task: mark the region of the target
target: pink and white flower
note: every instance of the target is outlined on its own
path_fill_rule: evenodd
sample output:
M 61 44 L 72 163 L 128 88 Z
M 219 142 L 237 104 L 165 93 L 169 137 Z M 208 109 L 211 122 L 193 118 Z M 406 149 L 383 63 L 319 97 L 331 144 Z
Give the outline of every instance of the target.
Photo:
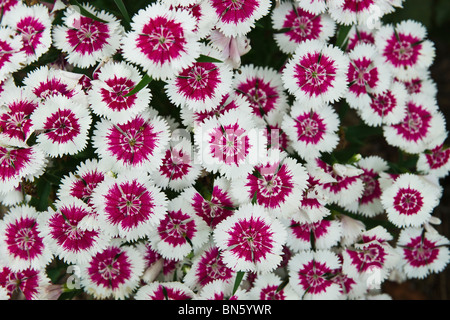
M 347 87 L 346 73 L 348 69 L 349 61 L 348 57 L 338 48 L 318 40 L 307 40 L 299 45 L 291 58 L 283 69 L 282 78 L 285 88 L 299 101 L 309 107 L 315 107 L 334 102 L 340 99 L 344 94 Z
M 308 250 L 295 254 L 290 260 L 288 266 L 289 278 L 289 282 L 294 291 L 299 295 L 301 299 L 310 300 L 318 299 L 323 300 L 332 300 L 339 299 L 342 293 L 340 286 L 332 280 L 333 275 L 337 273 L 341 266 L 338 256 L 334 252 L 326 250 L 318 250 L 314 251 Z
M 283 225 L 276 219 L 269 216 L 265 208 L 259 205 L 245 204 L 239 207 L 232 216 L 226 219 L 216 226 L 213 236 L 216 244 L 222 251 L 223 260 L 228 267 L 236 271 L 250 271 L 263 273 L 272 271 L 280 265 L 282 258 L 282 249 L 286 239 L 286 231 Z
M 348 90 L 345 95 L 346 100 L 352 108 L 357 109 L 370 103 L 372 95 L 382 93 L 390 87 L 392 80 L 392 76 L 387 64 L 384 63 L 383 58 L 379 55 L 375 46 L 368 44 L 359 44 L 354 49 L 349 52 L 350 63 L 347 73 L 347 80 L 349 84 Z
M 180 282 L 170 281 L 172 282 L 160 282 L 156 281 L 152 283 L 139 288 L 134 297 L 135 300 L 191 300 L 195 297 L 195 293 L 184 284 Z
M 87 106 L 81 105 L 67 97 L 58 95 L 47 99 L 44 103 L 40 104 L 33 112 L 30 117 L 32 124 L 32 130 L 38 132 L 37 139 L 38 145 L 45 153 L 51 157 L 60 157 L 67 154 L 72 155 L 81 151 L 87 146 L 88 138 L 88 134 L 92 119 Z
M 168 80 L 165 87 L 166 93 L 171 102 L 180 107 L 184 105 L 195 111 L 210 111 L 216 107 L 222 100 L 225 94 L 228 94 L 231 90 L 233 73 L 231 68 L 228 65 L 221 62 L 196 62 L 183 69 L 172 78 Z M 201 48 L 202 55 L 219 60 L 221 59 L 219 51 L 209 46 L 203 45 Z
M 387 0 L 328 0 L 329 9 L 329 13 L 334 20 L 340 24 L 348 25 L 365 24 L 370 27 L 377 27 L 373 21 L 377 18 L 379 19 L 385 14 L 393 10 L 392 6 L 388 5 Z
M 13 148 L 0 146 L 0 191 L 2 193 L 11 191 L 15 189 L 23 179 L 32 179 L 33 177 L 37 177 L 41 175 L 47 163 L 44 153 L 40 149 L 35 146 L 24 148 Z
M 1 0 L 0 4 L 0 8 L 1 16 L 12 9 L 13 8 L 17 5 L 19 4 L 19 0 Z
M 424 70 L 426 71 L 421 72 L 415 77 L 409 80 L 400 80 L 396 78 L 393 80 L 401 83 L 405 85 L 407 91 L 409 95 L 418 94 L 425 94 L 434 99 L 437 94 L 437 86 L 435 81 L 431 78 L 429 69 Z
M 401 270 L 403 271 L 408 278 L 416 278 L 423 279 L 431 273 L 438 273 L 445 269 L 450 257 L 448 245 L 450 245 L 450 241 L 446 238 L 436 232 L 425 231 L 420 228 L 406 228 L 401 231 L 397 244 L 397 250 L 402 259 L 400 265 Z
M 323 219 L 313 223 L 299 223 L 294 220 L 290 220 L 286 221 L 288 235 L 286 244 L 292 251 L 297 252 L 304 250 L 323 250 L 330 249 L 338 244 L 342 235 L 342 229 L 339 220 L 333 219 Z
M 284 91 L 283 84 L 280 73 L 269 67 L 259 67 L 249 64 L 240 67 L 239 72 L 235 72 L 234 76 L 233 87 L 237 95 L 243 97 L 249 102 L 252 109 L 252 113 L 259 123 L 265 124 L 263 120 L 274 117 L 275 114 L 283 114 L 288 109 L 287 97 Z
M 328 9 L 329 1 L 327 0 L 297 0 L 298 6 L 309 12 L 313 14 L 320 14 L 326 12 Z M 342 0 L 338 1 L 336 0 L 335 3 L 338 3 L 344 1 Z
M 192 300 L 249 300 L 248 292 L 243 289 L 238 288 L 233 295 L 233 284 L 227 281 L 219 280 L 214 280 L 203 287 Z
M 52 253 L 46 245 L 42 237 L 39 232 L 38 218 L 39 214 L 34 208 L 28 205 L 20 205 L 9 208 L 0 223 L 0 258 L 13 271 L 22 271 L 28 269 L 39 269 L 44 268 L 49 264 L 53 257 Z
M 25 88 L 19 88 L 14 86 L 9 88 L 2 96 L 2 104 L 0 107 L 0 142 L 4 145 L 20 147 L 28 147 L 27 141 L 33 132 L 30 116 L 38 106 L 38 102 L 30 92 Z
M 218 49 L 222 54 L 222 60 L 229 64 L 232 68 L 236 69 L 240 67 L 241 63 L 241 57 L 247 53 L 251 50 L 250 39 L 245 35 L 227 36 L 217 29 L 213 29 L 209 36 L 210 44 L 214 47 Z
M 127 299 L 140 284 L 140 278 L 144 270 L 144 261 L 142 256 L 138 250 L 128 245 L 122 245 L 121 241 L 117 239 L 111 241 L 105 249 L 97 253 L 90 258 L 88 262 L 76 265 L 80 268 L 81 286 L 85 292 L 92 295 L 96 299 L 106 299 L 110 298 L 119 299 Z
M 159 253 L 165 258 L 179 260 L 187 256 L 192 250 L 197 251 L 208 241 L 210 230 L 209 226 L 199 217 L 196 215 L 191 206 L 186 206 L 185 200 L 181 195 L 168 202 L 167 211 L 165 215 L 160 220 L 158 225 L 152 229 L 149 238 L 152 248 Z
M 364 123 L 370 126 L 377 126 L 398 124 L 405 117 L 406 111 L 406 103 L 408 98 L 408 94 L 404 85 L 398 82 L 393 82 L 388 89 L 383 92 L 376 94 L 371 94 L 369 101 L 361 105 L 357 111 Z
M 81 75 L 76 73 L 50 67 L 46 65 L 38 68 L 28 73 L 27 74 L 23 81 L 24 84 L 35 97 L 38 101 L 42 102 L 51 97 L 57 95 L 62 95 L 76 102 L 81 105 L 87 105 L 87 98 L 80 83 Z
M 129 63 L 123 62 L 108 62 L 101 67 L 96 73 L 96 78 L 90 82 L 92 86 L 88 93 L 88 97 L 91 110 L 96 114 L 110 120 L 114 123 L 124 123 L 130 120 L 137 115 L 145 110 L 148 106 L 152 96 L 149 88 L 144 88 L 132 95 L 128 95 L 131 91 L 141 80 L 141 76 L 138 69 Z
M 91 208 L 81 200 L 74 198 L 70 200 L 58 201 L 55 204 L 56 211 L 49 207 L 49 211 L 40 213 L 39 220 L 39 226 L 40 234 L 43 238 L 45 243 L 49 248 L 53 254 L 69 264 L 85 263 L 91 257 L 98 252 L 104 249 L 109 243 L 110 238 L 100 229 L 86 230 L 82 224 L 83 219 L 91 215 Z
M 214 10 L 214 14 L 217 20 L 216 27 L 227 36 L 235 36 L 244 35 L 251 31 L 256 21 L 268 14 L 270 8 L 271 2 L 270 0 L 228 0 L 224 1 L 220 0 L 208 0 Z
M 118 174 L 117 178 L 106 176 L 104 180 L 97 185 L 93 192 L 92 201 L 97 211 L 99 223 L 102 230 L 112 237 L 118 236 L 129 241 L 136 240 L 150 235 L 153 229 L 157 227 L 160 220 L 164 218 L 167 208 L 167 204 L 166 195 L 157 187 L 154 184 L 150 177 L 144 173 L 136 171 L 130 171 Z
M 371 29 L 368 28 L 363 25 L 354 25 L 356 26 L 352 26 L 347 36 L 347 42 L 346 51 L 349 52 L 355 48 L 358 44 L 370 44 L 375 45 L 375 30 Z
M 152 177 L 156 185 L 157 185 L 164 189 L 168 188 L 175 191 L 180 191 L 193 185 L 194 185 L 201 172 L 201 165 L 195 162 L 195 155 L 191 141 L 185 138 L 181 138 L 178 142 L 171 142 L 165 153 L 162 163 L 158 170 L 153 173 Z
M 316 40 L 327 41 L 334 35 L 336 26 L 335 22 L 327 14 L 318 14 L 309 12 L 300 4 L 295 4 L 288 1 L 284 1 L 279 6 L 274 8 L 271 14 L 272 24 L 273 28 L 275 29 L 274 38 L 281 51 L 287 54 L 292 54 L 300 43 L 307 40 Z
M 419 227 L 428 221 L 431 217 L 432 212 L 439 202 L 438 194 L 434 188 L 428 183 L 422 180 L 418 175 L 406 173 L 400 175 L 393 183 L 392 185 L 384 189 L 381 198 L 381 202 L 387 213 L 387 219 L 399 227 Z
M 249 291 L 248 295 L 250 300 L 299 300 L 298 294 L 294 291 L 289 283 L 282 287 L 281 286 L 283 281 L 279 276 L 273 273 L 268 273 L 264 274 L 259 274 L 254 281 L 253 286 Z
M 193 290 L 199 290 L 211 283 L 215 281 L 223 281 L 224 283 L 233 284 L 236 276 L 236 272 L 228 267 L 223 260 L 223 255 L 221 251 L 213 242 L 209 242 L 198 254 L 193 257 L 191 267 L 187 272 L 183 279 L 183 283 L 184 283 Z
M 291 142 L 291 147 L 296 151 L 299 156 L 307 161 L 317 158 L 324 152 L 333 152 L 339 141 L 338 130 L 340 123 L 339 117 L 335 111 L 331 106 L 327 105 L 317 108 L 305 108 L 300 101 L 295 101 L 291 109 L 290 115 L 285 115 L 281 127 L 288 137 Z
M 56 25 L 53 29 L 53 45 L 67 55 L 66 59 L 69 63 L 81 68 L 89 68 L 99 62 L 103 59 L 112 57 L 119 49 L 124 30 L 117 18 L 111 14 L 104 11 L 98 12 L 95 8 L 89 5 L 83 4 L 83 8 L 98 18 L 97 20 L 81 15 L 72 5 L 64 10 L 63 25 Z
M 432 149 L 438 145 L 443 143 L 447 136 L 445 121 L 444 117 L 434 99 L 430 99 L 428 96 L 418 94 L 409 96 L 406 103 L 406 113 L 403 119 L 398 123 L 383 127 L 383 134 L 388 144 L 399 148 L 409 153 L 420 153 L 428 149 Z
M 267 141 L 264 136 L 263 131 L 256 127 L 251 114 L 241 112 L 237 108 L 227 112 L 218 118 L 212 118 L 205 121 L 194 133 L 194 139 L 195 143 L 198 147 L 198 161 L 206 170 L 214 172 L 218 172 L 228 178 L 238 177 L 246 174 L 253 170 L 253 166 L 259 159 L 265 155 Z
M 431 174 L 439 178 L 442 178 L 447 176 L 450 170 L 450 149 L 442 144 L 437 146 L 429 151 L 426 151 L 420 154 L 416 165 L 418 171 L 424 174 Z
M 99 156 L 101 162 L 105 163 L 105 166 L 120 171 L 131 169 L 143 170 L 150 173 L 158 169 L 162 162 L 167 146 L 169 139 L 169 130 L 167 121 L 157 115 L 152 116 L 149 112 L 144 112 L 137 115 L 127 122 L 122 124 L 115 124 L 108 120 L 104 119 L 97 123 L 92 140 L 94 148 Z
M 21 50 L 22 46 L 22 41 L 20 36 L 16 34 L 12 28 L 4 26 L 0 26 L 0 50 L 2 53 L 0 56 L 0 81 L 4 81 L 13 73 L 21 69 L 25 66 L 26 62 L 26 54 Z
M 7 298 L 10 300 L 16 295 L 18 295 L 26 300 L 43 300 L 45 295 L 45 288 L 51 283 L 43 268 L 29 268 L 19 271 L 14 271 L 8 266 L 0 266 L 0 288 L 6 291 Z
M 241 204 L 253 202 L 264 207 L 269 213 L 275 217 L 288 217 L 295 212 L 302 197 L 303 192 L 307 186 L 307 172 L 303 165 L 292 158 L 281 152 L 277 149 L 272 149 L 267 159 L 256 165 L 253 171 L 240 179 L 232 179 L 231 192 L 236 202 Z
M 375 44 L 387 63 L 392 69 L 394 76 L 401 80 L 411 80 L 422 72 L 429 68 L 433 61 L 435 54 L 435 49 L 433 44 L 430 40 L 426 39 L 427 35 L 426 28 L 418 22 L 410 20 L 406 20 L 394 25 L 383 26 L 376 34 Z
M 193 186 L 183 191 L 182 195 L 191 205 L 196 215 L 203 219 L 212 229 L 219 223 L 233 214 L 234 210 L 238 205 L 234 200 L 231 194 L 231 184 L 229 180 L 223 177 L 219 177 L 213 180 L 211 194 L 209 195 L 201 195 Z
M 178 10 L 172 9 L 167 5 L 159 3 L 154 3 L 139 11 L 132 19 L 131 28 L 133 29 L 123 37 L 121 46 L 124 58 L 128 61 L 140 65 L 143 69 L 151 78 L 165 80 L 174 76 L 182 70 L 193 64 L 200 54 L 200 44 L 194 31 L 196 27 L 196 20 L 190 13 L 184 10 Z
M 20 3 L 9 10 L 5 13 L 2 19 L 2 24 L 9 26 L 22 38 L 22 50 L 26 55 L 26 65 L 34 62 L 50 49 L 52 42 L 51 29 L 52 31 L 52 20 L 47 7 L 41 4 L 37 4 L 30 6 Z

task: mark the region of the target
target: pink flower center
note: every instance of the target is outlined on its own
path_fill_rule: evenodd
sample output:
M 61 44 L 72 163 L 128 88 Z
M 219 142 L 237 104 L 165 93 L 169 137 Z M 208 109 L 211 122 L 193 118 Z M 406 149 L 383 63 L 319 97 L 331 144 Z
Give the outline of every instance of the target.
M 31 149 L 26 148 L 22 149 L 15 149 L 9 150 L 5 148 L 0 146 L 0 179 L 4 181 L 9 179 L 9 178 L 13 177 L 19 173 L 30 163 L 31 159 Z
M 36 50 L 37 46 L 41 43 L 42 34 L 45 30 L 45 26 L 36 18 L 31 16 L 27 16 L 20 20 L 17 25 L 17 29 L 18 33 L 22 35 L 23 47 L 23 51 L 28 55 L 32 55 L 36 54 Z
M 258 217 L 251 217 L 251 218 L 239 221 L 227 231 L 229 237 L 227 243 L 227 245 L 232 253 L 238 258 L 246 261 L 255 263 L 263 261 L 267 255 L 272 251 L 273 247 L 274 235 L 269 225 L 265 221 Z
M 344 0 L 343 9 L 343 10 L 348 11 L 355 12 L 353 13 L 358 13 L 368 9 L 370 6 L 374 4 L 374 0 Z
M 237 124 L 215 128 L 211 134 L 210 132 L 210 151 L 213 157 L 226 164 L 239 164 L 246 158 L 249 153 L 250 144 L 249 143 L 249 138 L 246 130 L 242 128 Z
M 369 169 L 364 169 L 363 168 L 364 172 L 360 177 L 362 180 L 364 185 L 364 189 L 363 194 L 359 201 L 361 205 L 362 204 L 365 204 L 372 203 L 374 199 L 379 199 L 381 195 L 381 190 L 380 185 L 377 179 L 378 175 L 373 170 Z
M 302 114 L 295 118 L 295 126 L 297 130 L 297 138 L 299 141 L 303 141 L 308 144 L 318 144 L 322 140 L 324 135 L 326 131 L 326 125 L 323 120 L 317 112 L 311 111 Z
M 293 9 L 289 11 L 285 18 L 283 25 L 283 28 L 287 28 L 291 29 L 285 33 L 289 38 L 292 41 L 296 43 L 300 43 L 306 40 L 311 40 L 318 39 L 323 28 L 322 21 L 321 17 L 308 12 L 298 7 L 297 10 Z
M 127 253 L 116 247 L 110 247 L 94 256 L 88 269 L 88 274 L 90 278 L 96 285 L 111 289 L 117 289 L 127 281 L 131 276 L 131 265 Z
M 238 84 L 236 88 L 237 92 L 248 100 L 253 110 L 253 113 L 259 117 L 266 115 L 277 107 L 277 103 L 280 101 L 280 96 L 276 88 L 267 81 L 261 78 L 253 77 Z
M 324 55 L 319 52 L 312 53 L 309 53 L 302 57 L 299 62 L 295 65 L 294 74 L 298 87 L 307 95 L 312 96 L 319 96 L 327 92 L 330 88 L 336 76 L 336 72 L 335 61 L 329 57 Z
M 235 24 L 243 22 L 250 18 L 253 15 L 260 5 L 259 1 L 255 0 L 212 0 L 211 4 L 214 9 L 216 13 L 224 23 L 231 23 Z
M 424 237 L 422 240 L 422 236 L 418 236 L 418 237 L 410 239 L 410 241 L 403 249 L 403 253 L 405 257 L 408 261 L 410 265 L 416 267 L 420 267 L 428 265 L 434 262 L 437 258 L 439 254 L 439 249 L 434 242 L 430 241 Z
M 9 111 L 2 114 L 0 118 L 0 133 L 6 134 L 11 138 L 16 138 L 24 142 L 25 142 L 29 135 L 32 124 L 29 117 L 33 111 L 37 108 L 37 104 L 33 102 L 24 100 L 18 101 L 17 100 L 12 103 L 8 105 Z
M 157 229 L 162 241 L 166 242 L 174 246 L 178 246 L 183 245 L 187 243 L 192 240 L 196 233 L 197 229 L 195 221 L 188 214 L 184 213 L 180 210 L 176 211 L 169 211 L 164 219 L 160 223 Z
M 386 91 L 385 93 L 372 95 L 372 99 L 370 105 L 371 109 L 377 114 L 381 117 L 383 117 L 389 114 L 395 107 L 397 103 L 395 96 L 393 95 L 391 91 Z
M 70 195 L 75 197 L 84 201 L 90 205 L 92 205 L 91 203 L 92 193 L 97 185 L 104 180 L 104 174 L 98 171 L 94 170 L 89 172 L 84 173 L 82 176 L 78 176 L 76 181 L 71 185 Z
M 218 67 L 215 64 L 206 62 L 197 62 L 192 66 L 182 71 L 176 78 L 176 85 L 179 92 L 189 99 L 199 101 L 214 97 L 217 87 L 221 83 L 221 79 Z
M 380 269 L 382 268 L 386 258 L 387 254 L 384 248 L 379 244 L 375 243 L 371 243 L 356 251 L 351 250 L 347 249 L 347 252 L 349 255 L 353 264 L 359 272 L 364 272 L 372 270 L 375 268 Z
M 415 65 L 419 57 L 422 46 L 420 43 L 420 39 L 411 35 L 407 34 L 399 33 L 395 33 L 388 39 L 386 47 L 384 48 L 383 55 L 396 67 L 404 67 L 411 66 Z
M 192 167 L 190 164 L 191 160 L 189 154 L 184 152 L 183 150 L 179 150 L 174 148 L 175 149 L 170 149 L 166 150 L 165 159 L 164 157 L 163 162 L 160 168 L 160 172 L 168 178 L 172 180 L 182 179 L 185 175 L 187 175 Z
M 67 35 L 66 37 L 69 43 L 73 50 L 82 55 L 89 55 L 97 51 L 102 50 L 107 43 L 110 37 L 110 29 L 108 25 L 104 23 L 97 21 L 87 17 L 81 16 L 78 21 L 75 21 L 74 25 L 79 25 L 79 28 L 75 28 L 67 30 Z
M 397 131 L 399 135 L 403 136 L 403 138 L 408 140 L 417 142 L 419 140 L 423 139 L 428 133 L 430 129 L 430 124 L 432 116 L 429 111 L 425 110 L 422 106 L 414 104 L 412 101 L 407 104 L 407 113 L 405 117 L 402 122 L 398 124 L 393 126 Z
M 324 263 L 316 262 L 314 259 L 301 268 L 297 274 L 299 283 L 308 293 L 313 294 L 318 294 L 326 292 L 327 288 L 334 283 L 328 278 L 328 276 L 332 270 Z
M 213 227 L 226 218 L 232 215 L 234 206 L 229 195 L 227 193 L 217 186 L 214 186 L 211 198 L 210 200 L 206 200 L 199 194 L 197 192 L 193 199 L 193 206 L 195 213 L 199 216 L 209 225 Z
M 81 133 L 79 121 L 75 114 L 71 110 L 67 109 L 59 109 L 58 111 L 50 115 L 47 119 L 44 125 L 44 128 L 46 136 L 55 143 L 63 144 L 73 140 Z
M 223 280 L 229 280 L 233 275 L 232 270 L 227 267 L 222 260 L 222 256 L 221 256 L 218 248 L 214 247 L 212 249 L 208 250 L 203 254 L 198 268 L 196 272 L 196 276 L 199 281 L 199 283 L 203 286 L 213 281 L 218 279 Z
M 40 81 L 39 85 L 33 88 L 33 93 L 41 99 L 47 99 L 47 98 L 55 95 L 60 94 L 69 98 L 71 98 L 74 94 L 74 90 L 69 90 L 68 86 L 59 79 L 55 78 L 45 80 L 41 82 Z
M 108 107 L 114 111 L 120 111 L 128 109 L 132 107 L 135 103 L 136 95 L 126 96 L 132 89 L 135 85 L 134 81 L 124 77 L 120 77 L 114 76 L 115 77 L 106 80 L 105 83 L 109 88 L 101 88 L 100 92 L 102 97 L 102 101 L 106 103 Z
M 31 300 L 37 298 L 37 294 L 39 289 L 40 277 L 40 271 L 37 269 L 33 269 L 29 268 L 19 272 L 12 272 L 8 267 L 4 267 L 2 271 L 0 271 L 0 286 L 6 289 L 10 297 L 17 291 L 23 293 L 26 300 Z
M 436 169 L 442 167 L 446 164 L 447 164 L 450 158 L 450 149 L 443 149 L 442 145 L 431 150 L 431 153 L 425 153 L 425 156 L 429 165 L 431 169 Z
M 5 235 L 9 253 L 18 258 L 27 260 L 29 259 L 33 259 L 42 254 L 44 247 L 42 239 L 39 235 L 37 228 L 36 220 L 28 217 L 21 217 L 13 223 L 9 224 L 6 229 Z
M 373 61 L 366 58 L 361 59 L 353 60 L 349 67 L 347 78 L 350 85 L 349 90 L 359 96 L 362 94 L 367 93 L 367 90 L 375 88 L 378 83 L 378 69 L 373 65 Z
M 178 58 L 185 50 L 186 41 L 184 29 L 180 23 L 162 16 L 158 16 L 150 20 L 143 26 L 142 30 L 137 38 L 136 43 L 139 50 L 155 63 L 162 64 L 166 63 Z
M 400 188 L 396 195 L 395 194 L 393 206 L 396 211 L 400 214 L 404 215 L 408 215 L 408 216 L 416 214 L 422 209 L 424 203 L 423 201 L 423 197 L 419 191 L 408 187 L 409 188 Z
M 259 300 L 283 300 L 287 297 L 286 296 L 283 290 L 278 291 L 278 286 L 276 285 L 268 285 L 261 289 L 259 296 Z

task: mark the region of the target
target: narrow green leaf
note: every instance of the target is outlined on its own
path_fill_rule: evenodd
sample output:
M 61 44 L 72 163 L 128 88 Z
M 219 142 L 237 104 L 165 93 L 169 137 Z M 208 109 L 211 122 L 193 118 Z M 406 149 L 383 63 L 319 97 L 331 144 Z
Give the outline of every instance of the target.
M 222 63 L 224 62 L 220 60 L 215 58 L 204 55 L 200 55 L 196 60 L 196 62 L 203 62 L 218 63 Z
M 114 0 L 123 17 L 125 21 L 129 24 L 131 23 L 131 20 L 124 4 L 122 0 Z
M 149 84 L 153 79 L 147 74 L 144 75 L 144 76 L 138 84 L 127 94 L 124 96 L 130 96 L 135 94 L 141 90 Z
M 257 204 L 257 191 L 255 191 L 254 195 L 251 202 L 253 204 Z
M 92 19 L 96 21 L 104 23 L 108 23 L 108 22 L 98 17 L 87 10 L 76 0 L 70 0 L 69 3 L 73 5 L 78 7 L 80 11 L 80 14 L 84 16 Z
M 243 271 L 238 271 L 236 277 L 234 284 L 232 295 L 234 295 L 239 287 L 242 281 L 245 274 L 245 272 Z
M 348 39 L 348 35 L 350 31 L 352 26 L 350 25 L 340 25 L 340 26 L 337 33 L 336 46 L 337 46 L 343 49 L 347 45 Z

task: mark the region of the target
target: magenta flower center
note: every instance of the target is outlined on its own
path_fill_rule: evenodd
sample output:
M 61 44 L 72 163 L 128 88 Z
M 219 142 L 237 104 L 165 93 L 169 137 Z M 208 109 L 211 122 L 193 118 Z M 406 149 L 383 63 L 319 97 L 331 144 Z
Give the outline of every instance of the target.
M 188 214 L 184 213 L 180 210 L 176 211 L 169 211 L 164 219 L 160 223 L 157 229 L 161 237 L 162 241 L 169 243 L 173 246 L 185 245 L 189 241 L 186 239 L 192 240 L 195 235 L 197 231 L 196 223 Z
M 210 151 L 214 158 L 218 159 L 218 160 L 227 164 L 239 164 L 246 158 L 249 153 L 250 144 L 249 143 L 249 138 L 245 129 L 241 128 L 238 124 L 215 128 L 210 135 Z
M 216 13 L 224 23 L 231 23 L 235 24 L 243 22 L 250 18 L 255 12 L 258 8 L 260 4 L 258 0 L 212 0 L 211 3 Z
M 107 24 L 97 21 L 87 17 L 81 16 L 74 24 L 79 26 L 79 28 L 72 28 L 67 31 L 67 39 L 74 51 L 82 55 L 89 55 L 93 53 L 102 49 L 107 43 L 110 37 L 110 30 Z
M 126 96 L 133 88 L 135 86 L 135 82 L 127 78 L 114 76 L 114 77 L 105 81 L 105 84 L 110 88 L 101 88 L 100 92 L 102 97 L 102 101 L 106 103 L 108 107 L 114 111 L 120 111 L 128 109 L 134 105 L 136 99 L 136 95 Z
M 197 62 L 192 66 L 182 71 L 176 78 L 176 85 L 179 92 L 190 99 L 199 100 L 204 100 L 208 98 L 214 97 L 217 88 L 221 81 L 219 70 L 215 64 L 207 62 Z
M 411 35 L 407 34 L 399 33 L 395 33 L 388 39 L 387 44 L 382 54 L 396 67 L 406 67 L 415 65 L 419 57 L 422 46 L 420 43 L 420 39 Z
M 428 133 L 430 129 L 430 124 L 432 115 L 420 105 L 416 105 L 412 102 L 409 102 L 407 106 L 407 113 L 405 117 L 402 122 L 398 124 L 393 126 L 401 136 L 408 140 L 417 142 L 419 140 L 423 139 Z
M 377 68 L 373 64 L 372 60 L 365 58 L 361 58 L 363 59 L 353 60 L 349 67 L 347 78 L 350 84 L 349 90 L 354 93 L 358 96 L 367 92 L 368 89 L 372 89 L 377 86 L 378 80 L 378 72 Z
M 37 108 L 37 104 L 33 102 L 23 100 L 21 101 L 15 101 L 8 105 L 9 112 L 3 113 L 0 118 L 0 132 L 6 134 L 11 138 L 17 138 L 17 139 L 25 142 L 29 135 L 32 124 L 29 118 L 30 114 Z
M 181 179 L 187 174 L 188 174 L 191 168 L 190 162 L 191 160 L 189 154 L 184 152 L 183 150 L 179 150 L 175 149 L 170 149 L 166 150 L 165 159 L 164 157 L 163 162 L 160 168 L 160 172 L 164 175 L 171 180 Z
M 413 267 L 420 267 L 428 265 L 434 262 L 437 258 L 439 253 L 439 249 L 434 242 L 428 240 L 419 236 L 418 237 L 411 239 L 409 243 L 403 248 L 403 253 L 405 257 Z
M 320 35 L 323 26 L 322 25 L 321 17 L 308 12 L 301 9 L 302 8 L 297 8 L 297 10 L 293 9 L 289 11 L 289 12 L 286 16 L 283 24 L 283 28 L 290 28 L 285 34 L 291 39 L 289 40 L 299 43 L 306 40 L 311 40 L 318 39 Z
M 424 203 L 423 201 L 423 197 L 419 191 L 408 187 L 409 188 L 401 188 L 399 190 L 394 198 L 394 202 L 393 204 L 394 208 L 399 214 L 408 215 L 408 216 L 416 214 L 422 209 Z
M 324 135 L 326 131 L 326 125 L 323 120 L 318 113 L 312 111 L 299 115 L 298 117 L 294 118 L 295 122 L 295 126 L 297 130 L 297 138 L 299 141 L 303 141 L 308 144 L 318 144 L 322 140 Z
M 46 136 L 55 143 L 66 143 L 69 141 L 73 141 L 75 137 L 81 133 L 79 121 L 75 115 L 71 110 L 67 109 L 59 109 L 58 111 L 50 115 L 47 119 L 44 125 L 44 128 Z
M 299 283 L 308 293 L 313 294 L 318 294 L 326 292 L 327 288 L 334 283 L 329 279 L 330 272 L 333 271 L 324 263 L 316 262 L 314 259 L 301 268 L 297 274 Z
M 243 82 L 239 83 L 236 89 L 237 92 L 248 100 L 252 108 L 255 115 L 262 117 L 267 114 L 271 111 L 275 109 L 280 98 L 280 96 L 276 88 L 267 81 L 261 78 L 254 77 Z
M 45 26 L 35 17 L 28 16 L 21 19 L 17 25 L 17 29 L 18 33 L 22 35 L 23 49 L 27 55 L 31 55 L 35 54 L 36 47 L 41 43 L 42 34 L 45 30 Z
M 42 239 L 39 235 L 37 228 L 36 220 L 28 217 L 22 217 L 13 223 L 8 225 L 6 229 L 6 241 L 10 254 L 21 259 L 32 259 L 38 256 L 43 252 L 44 246 Z
M 9 150 L 5 148 L 0 146 L 0 180 L 7 180 L 22 171 L 29 163 L 31 159 L 31 149 L 15 149 Z
M 372 99 L 370 105 L 371 109 L 377 114 L 381 117 L 388 115 L 395 107 L 397 103 L 395 96 L 393 95 L 391 91 L 386 91 L 385 93 L 372 95 Z
M 68 86 L 61 81 L 61 79 L 53 78 L 46 81 L 40 82 L 38 86 L 32 89 L 34 94 L 41 99 L 46 99 L 52 96 L 60 94 L 69 98 L 71 98 L 74 94 L 74 90 L 69 90 Z
M 205 251 L 202 257 L 198 268 L 196 272 L 196 276 L 199 280 L 199 284 L 203 286 L 213 281 L 218 279 L 223 280 L 229 280 L 233 275 L 232 270 L 227 267 L 222 260 L 220 253 L 218 248 L 215 247 L 210 250 Z

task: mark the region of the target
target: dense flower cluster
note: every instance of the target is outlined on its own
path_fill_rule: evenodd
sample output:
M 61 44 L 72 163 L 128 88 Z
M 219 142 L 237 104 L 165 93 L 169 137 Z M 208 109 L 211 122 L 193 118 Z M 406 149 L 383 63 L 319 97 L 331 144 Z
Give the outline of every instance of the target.
M 402 6 L 402 0 L 300 0 L 296 1 L 244 0 L 154 0 L 128 20 L 90 5 L 67 5 L 62 1 L 31 5 L 17 0 L 0 0 L 0 199 L 5 210 L 0 223 L 0 298 L 55 299 L 65 294 L 88 295 L 95 299 L 254 299 L 368 299 L 391 298 L 379 289 L 384 280 L 402 281 L 443 271 L 450 259 L 449 240 L 432 227 L 440 222 L 433 214 L 443 192 L 439 181 L 450 172 L 450 149 L 446 147 L 446 121 L 437 104 L 435 85 L 428 72 L 436 51 L 422 24 L 408 20 L 396 24 L 368 23 Z M 345 159 L 333 153 L 343 149 L 344 105 L 366 129 L 375 130 L 385 145 L 416 161 L 407 170 L 383 153 L 354 153 Z M 278 51 L 286 60 L 281 69 L 242 62 L 252 45 L 251 33 L 266 16 Z M 66 274 L 58 278 L 48 270 L 63 270 Z

